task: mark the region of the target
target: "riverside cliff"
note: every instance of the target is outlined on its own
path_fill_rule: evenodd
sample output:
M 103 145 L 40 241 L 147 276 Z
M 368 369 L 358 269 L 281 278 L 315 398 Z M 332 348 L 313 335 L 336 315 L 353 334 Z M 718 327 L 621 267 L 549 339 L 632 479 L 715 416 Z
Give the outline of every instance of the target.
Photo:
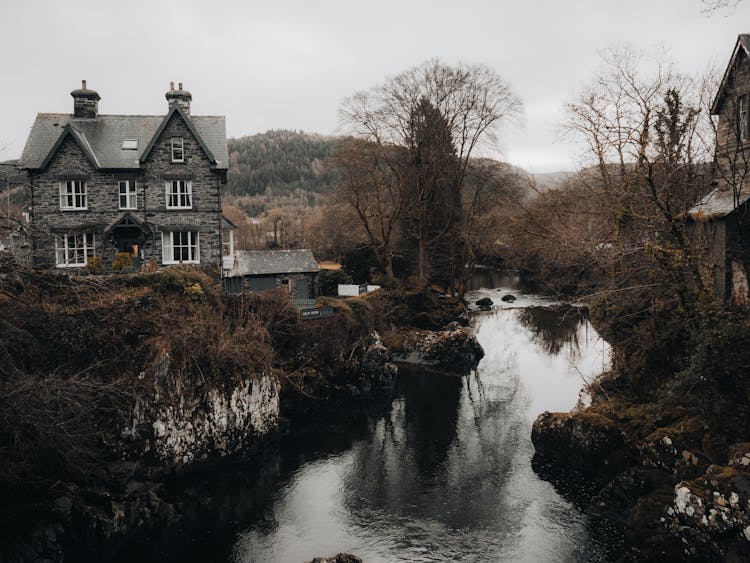
M 532 440 L 536 449 L 534 469 L 595 518 L 606 532 L 612 547 L 611 559 L 621 561 L 744 561 L 750 558 L 750 422 L 750 388 L 747 375 L 750 345 L 750 322 L 745 311 L 706 313 L 689 333 L 685 324 L 675 323 L 676 331 L 644 332 L 649 338 L 640 338 L 631 329 L 627 338 L 617 337 L 624 332 L 603 329 L 614 350 L 614 368 L 589 386 L 593 399 L 591 406 L 568 413 L 542 413 L 533 425 Z M 663 328 L 677 319 L 669 311 L 661 311 L 652 319 Z
M 19 269 L 6 261 L 0 270 L 0 336 L 2 359 L 0 363 L 0 443 L 4 458 L 0 491 L 5 508 L 3 553 L 8 561 L 60 560 L 67 546 L 75 544 L 84 558 L 95 554 L 101 561 L 113 557 L 129 535 L 166 526 L 179 517 L 179 504 L 165 496 L 163 483 L 176 476 L 230 462 L 251 463 L 262 454 L 264 445 L 296 420 L 310 422 L 327 412 L 366 407 L 390 399 L 397 370 L 379 334 L 413 330 L 409 295 L 382 292 L 367 299 L 331 300 L 335 317 L 303 322 L 287 297 L 279 293 L 226 295 L 218 291 L 216 280 L 196 269 L 174 268 L 146 276 L 71 276 Z M 431 305 L 417 304 L 436 331 L 462 311 L 459 304 L 427 297 Z M 440 366 L 455 372 L 452 362 L 473 367 L 479 359 L 476 350 L 470 359 L 443 352 Z M 462 331 L 466 342 L 476 342 L 469 331 Z

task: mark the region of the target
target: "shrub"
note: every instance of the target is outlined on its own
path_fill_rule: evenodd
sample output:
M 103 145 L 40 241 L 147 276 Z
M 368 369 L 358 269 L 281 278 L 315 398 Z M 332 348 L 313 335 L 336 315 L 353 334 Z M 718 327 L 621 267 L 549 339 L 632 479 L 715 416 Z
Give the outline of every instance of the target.
M 94 275 L 102 274 L 104 270 L 102 257 L 98 256 L 92 256 L 87 258 L 86 265 L 86 269 L 87 273 Z
M 115 258 L 112 263 L 112 269 L 116 271 L 120 271 L 124 268 L 132 267 L 132 259 L 129 253 L 125 252 L 119 252 L 115 254 Z

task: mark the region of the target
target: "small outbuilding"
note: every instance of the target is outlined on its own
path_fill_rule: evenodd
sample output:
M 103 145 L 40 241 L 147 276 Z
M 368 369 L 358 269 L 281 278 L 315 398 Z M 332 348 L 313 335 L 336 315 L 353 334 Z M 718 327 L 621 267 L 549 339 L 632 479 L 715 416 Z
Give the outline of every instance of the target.
M 318 276 L 320 269 L 310 249 L 296 250 L 250 251 L 237 251 L 234 255 L 234 262 L 230 270 L 224 272 L 224 290 L 230 293 L 239 293 L 245 291 L 255 292 L 281 288 L 289 292 L 293 299 L 315 299 L 319 292 Z
M 706 196 L 688 212 L 687 230 L 694 245 L 704 253 L 707 267 L 713 280 L 714 294 L 717 301 L 746 306 L 750 303 L 748 283 L 748 271 L 750 271 L 750 261 L 747 251 L 750 247 L 750 232 L 746 226 L 750 215 L 750 205 L 749 194 L 742 193 L 736 194 L 731 191 L 717 189 Z

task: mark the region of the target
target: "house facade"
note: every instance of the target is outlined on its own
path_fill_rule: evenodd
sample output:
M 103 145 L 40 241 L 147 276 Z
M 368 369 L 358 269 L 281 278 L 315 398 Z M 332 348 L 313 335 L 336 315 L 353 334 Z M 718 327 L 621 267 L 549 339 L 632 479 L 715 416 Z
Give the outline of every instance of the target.
M 750 297 L 748 293 L 748 273 L 750 269 L 750 34 L 739 35 L 710 112 L 718 118 L 714 166 L 712 182 L 715 188 L 688 212 L 688 231 L 692 240 L 705 254 L 707 268 L 713 281 L 716 300 L 744 306 L 750 305 Z
M 221 185 L 225 183 L 228 160 L 224 116 L 194 116 L 190 114 L 191 93 L 170 83 L 165 115 L 103 115 L 98 112 L 99 94 L 83 82 L 81 88 L 73 91 L 73 114 L 40 113 L 35 120 L 21 157 L 21 167 L 28 172 L 31 189 L 31 215 L 33 238 L 33 264 L 37 267 L 82 268 L 98 256 L 105 271 L 123 264 L 124 257 L 135 268 L 147 262 L 157 265 L 184 264 L 221 265 L 222 247 Z

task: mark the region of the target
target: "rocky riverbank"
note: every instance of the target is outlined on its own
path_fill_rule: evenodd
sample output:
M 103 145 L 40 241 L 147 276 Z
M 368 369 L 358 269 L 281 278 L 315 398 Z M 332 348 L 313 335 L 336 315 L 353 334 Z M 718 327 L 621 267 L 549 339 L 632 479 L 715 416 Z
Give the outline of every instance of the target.
M 610 392 L 599 396 L 590 408 L 571 413 L 542 413 L 534 423 L 532 437 L 537 453 L 534 459 L 535 469 L 591 515 L 611 533 L 612 559 L 622 561 L 744 561 L 750 559 L 750 442 L 728 442 L 731 438 L 696 406 L 699 400 L 685 401 L 686 405 L 634 400 L 630 394 L 615 391 L 617 382 L 604 376 L 601 386 Z
M 420 338 L 433 344 L 424 348 L 426 363 L 454 372 L 474 368 L 482 351 L 467 329 L 444 325 L 456 317 L 456 302 L 417 294 L 397 295 L 382 293 L 367 299 L 336 300 L 334 318 L 303 322 L 286 297 L 278 294 L 233 296 L 222 295 L 209 275 L 192 269 L 172 269 L 148 276 L 74 277 L 5 267 L 0 274 L 1 322 L 4 360 L 0 370 L 2 413 L 0 434 L 7 461 L 2 470 L 3 523 L 2 561 L 60 561 L 72 553 L 79 559 L 115 560 L 131 538 L 191 520 L 182 513 L 190 502 L 170 497 L 168 484 L 174 477 L 239 462 L 252 464 L 281 429 L 313 428 L 319 416 L 387 403 L 392 395 L 397 369 L 379 332 L 420 331 Z

